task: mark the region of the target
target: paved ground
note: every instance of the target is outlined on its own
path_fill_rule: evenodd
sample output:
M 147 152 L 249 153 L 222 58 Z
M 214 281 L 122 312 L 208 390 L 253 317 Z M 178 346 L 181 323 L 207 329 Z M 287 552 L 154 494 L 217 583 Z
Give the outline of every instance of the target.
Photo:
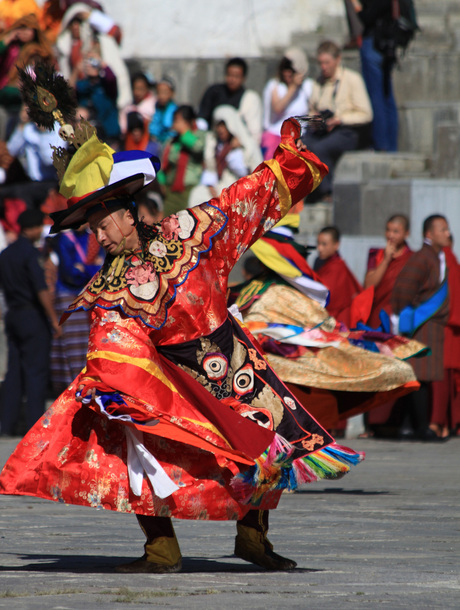
M 277 550 L 296 560 L 299 566 L 293 573 L 269 573 L 232 557 L 234 523 L 175 522 L 185 560 L 183 573 L 171 575 L 116 575 L 112 566 L 141 555 L 143 538 L 133 516 L 59 504 L 26 497 L 0 497 L 0 609 L 143 609 L 147 607 L 180 608 L 264 609 L 271 608 L 345 609 L 366 608 L 460 608 L 459 555 L 459 474 L 460 438 L 444 444 L 401 443 L 386 441 L 349 441 L 353 447 L 367 452 L 367 460 L 341 481 L 305 486 L 299 493 L 283 496 L 280 509 L 272 513 L 272 540 Z M 16 443 L 13 439 L 0 441 L 0 466 L 4 463 Z

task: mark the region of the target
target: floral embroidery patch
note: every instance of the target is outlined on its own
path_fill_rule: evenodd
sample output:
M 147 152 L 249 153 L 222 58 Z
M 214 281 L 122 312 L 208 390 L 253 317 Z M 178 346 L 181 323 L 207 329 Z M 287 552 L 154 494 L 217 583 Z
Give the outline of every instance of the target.
M 159 328 L 165 323 L 167 315 L 167 306 L 175 297 L 176 286 L 183 283 L 190 272 L 197 264 L 201 253 L 209 249 L 212 239 L 227 223 L 227 216 L 214 206 L 206 205 L 187 210 L 183 210 L 164 219 L 153 228 L 154 233 L 146 255 L 136 253 L 126 257 L 121 272 L 105 274 L 101 270 L 69 307 L 64 317 L 79 309 L 89 310 L 96 305 L 108 309 L 119 307 L 130 317 L 140 317 L 145 324 L 153 328 Z

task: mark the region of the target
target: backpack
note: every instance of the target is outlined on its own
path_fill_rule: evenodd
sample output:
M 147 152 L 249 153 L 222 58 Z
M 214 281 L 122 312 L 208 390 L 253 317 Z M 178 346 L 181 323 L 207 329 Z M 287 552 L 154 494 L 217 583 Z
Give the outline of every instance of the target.
M 416 20 L 416 15 L 413 0 L 392 0 L 392 14 L 377 21 L 374 31 L 374 46 L 384 57 L 388 64 L 393 64 L 397 62 L 397 50 L 401 49 L 403 53 L 415 36 L 416 32 L 420 30 Z

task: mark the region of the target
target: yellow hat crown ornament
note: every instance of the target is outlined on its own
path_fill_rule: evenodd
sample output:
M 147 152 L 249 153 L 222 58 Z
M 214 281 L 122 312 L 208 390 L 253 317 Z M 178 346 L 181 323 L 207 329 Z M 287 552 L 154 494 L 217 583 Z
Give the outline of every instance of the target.
M 53 163 L 56 168 L 60 185 L 60 192 L 67 200 L 67 209 L 52 213 L 51 217 L 54 222 L 50 233 L 55 233 L 62 229 L 77 228 L 84 223 L 87 212 L 99 202 L 109 199 L 129 197 L 153 181 L 160 166 L 159 160 L 144 151 L 126 151 L 117 153 L 98 139 L 95 127 L 83 120 L 76 124 L 75 110 L 77 102 L 74 91 L 63 77 L 56 73 L 53 66 L 44 62 L 38 62 L 34 67 L 19 71 L 22 96 L 27 107 L 30 119 L 43 128 L 53 132 L 56 120 L 60 125 L 59 135 L 77 150 L 74 154 L 62 147 L 53 147 Z

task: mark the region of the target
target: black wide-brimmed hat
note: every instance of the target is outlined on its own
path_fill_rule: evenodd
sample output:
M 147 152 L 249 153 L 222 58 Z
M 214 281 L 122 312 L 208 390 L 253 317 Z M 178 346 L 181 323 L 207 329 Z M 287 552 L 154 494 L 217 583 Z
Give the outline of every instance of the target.
M 160 167 L 160 160 L 145 151 L 129 151 L 115 152 L 107 145 L 103 143 L 94 135 L 84 144 L 80 147 L 72 158 L 64 174 L 59 191 L 67 200 L 67 209 L 58 211 L 50 214 L 53 224 L 50 233 L 56 233 L 61 230 L 77 228 L 86 222 L 89 211 L 100 203 L 123 198 L 131 196 L 153 181 Z

